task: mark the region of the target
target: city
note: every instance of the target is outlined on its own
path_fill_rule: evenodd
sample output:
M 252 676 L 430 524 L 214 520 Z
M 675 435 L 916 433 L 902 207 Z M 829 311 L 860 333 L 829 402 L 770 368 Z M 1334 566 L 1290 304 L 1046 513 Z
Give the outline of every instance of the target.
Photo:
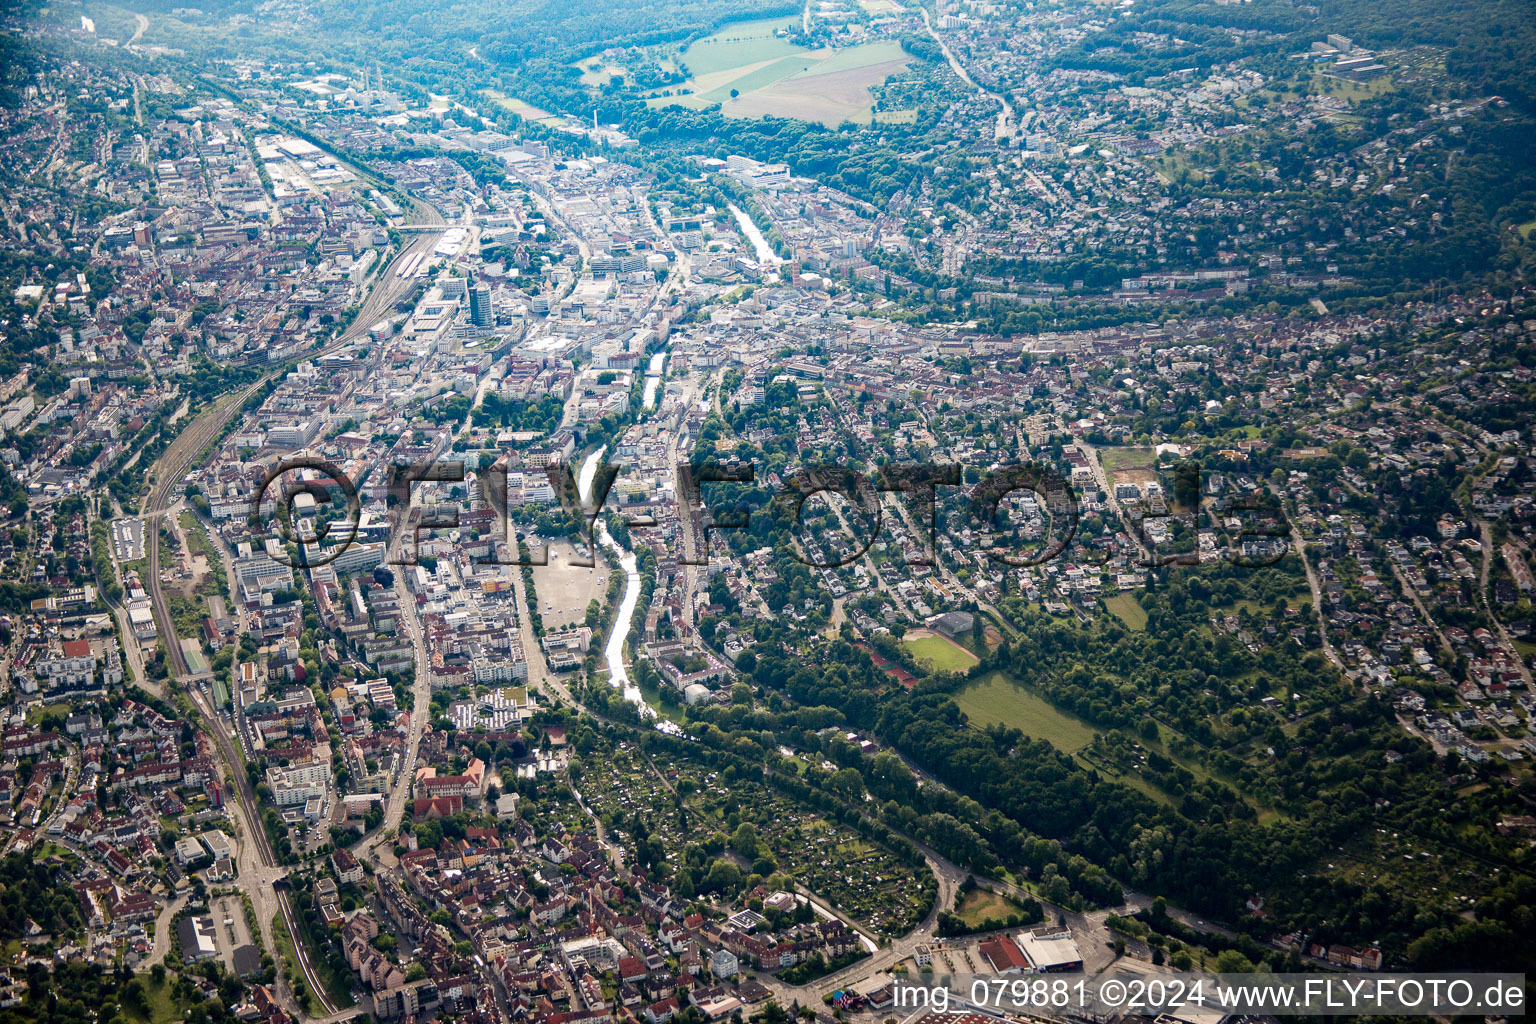
M 400 0 L 349 11 L 330 0 L 233 0 L 199 8 L 70 1 L 4 15 L 0 251 L 0 716 L 0 1021 L 298 1024 L 437 1019 L 476 1024 L 915 1022 L 939 1010 L 899 1002 L 900 984 L 974 976 L 1521 971 L 1536 960 L 1536 487 L 1536 258 L 1528 23 L 1508 0 L 1470 2 L 1487 38 L 1419 5 L 814 0 L 801 6 L 607 0 L 579 13 Z M 944 1016 L 1103 1024 L 1102 1014 L 999 1013 L 973 1002 Z M 1220 1024 L 1227 1014 L 1189 1009 L 1157 1020 Z

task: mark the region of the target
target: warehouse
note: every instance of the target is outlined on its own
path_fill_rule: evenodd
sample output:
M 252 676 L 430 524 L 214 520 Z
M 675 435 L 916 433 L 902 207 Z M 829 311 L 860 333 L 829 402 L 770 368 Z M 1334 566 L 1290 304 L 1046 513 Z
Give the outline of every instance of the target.
M 1032 970 L 1037 973 L 1054 973 L 1083 970 L 1083 960 L 1070 931 L 1066 929 L 1042 928 L 1020 934 L 1017 940 Z

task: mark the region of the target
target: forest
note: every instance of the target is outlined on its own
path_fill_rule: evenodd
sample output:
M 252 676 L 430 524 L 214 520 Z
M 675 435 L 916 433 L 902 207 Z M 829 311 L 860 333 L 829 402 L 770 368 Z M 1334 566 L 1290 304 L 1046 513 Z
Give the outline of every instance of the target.
M 34 925 L 44 933 L 60 936 L 75 934 L 83 925 L 77 898 L 72 890 L 53 884 L 59 865 L 46 859 L 39 859 L 35 850 L 9 854 L 0 860 L 0 940 L 7 941 L 24 938 L 28 933 L 29 926 Z
M 1040 874 L 1049 843 L 1061 852 L 1048 857 L 1065 888 L 1053 894 L 1105 905 L 1119 901 L 1118 879 L 1249 929 L 1260 938 L 1298 926 L 1335 941 L 1371 942 L 1418 962 L 1472 966 L 1488 955 L 1506 965 L 1531 952 L 1513 939 L 1528 913 L 1517 894 L 1530 888 L 1529 857 L 1498 841 L 1486 823 L 1514 798 L 1490 789 L 1446 808 L 1429 746 L 1402 733 L 1387 702 L 1336 690 L 1294 727 L 1265 733 L 1272 757 L 1217 753 L 1204 770 L 1213 776 L 1170 805 L 1085 768 L 1044 741 L 1004 728 L 974 729 L 945 690 L 954 681 L 936 678 L 909 692 L 893 686 L 862 650 L 841 639 L 809 658 L 764 648 L 760 641 L 754 681 L 790 699 L 771 720 L 781 740 L 803 741 L 792 707 L 837 714 L 845 725 L 868 730 L 961 795 L 941 809 L 966 827 L 933 829 L 926 816 L 941 811 L 932 788 L 915 789 L 900 761 L 849 757 L 876 800 L 890 800 L 886 819 L 931 842 L 947 835 L 941 850 L 981 872 L 1007 865 Z M 1104 683 L 1041 672 L 1081 643 L 1098 643 L 1107 670 L 1169 661 L 1161 682 L 1140 682 L 1130 689 L 1162 700 L 1165 714 L 1178 714 L 1182 702 L 1223 701 L 1221 680 L 1207 674 L 1183 684 L 1185 654 L 1168 639 L 1188 632 L 1191 624 L 1161 595 L 1152 602 L 1146 636 L 1109 629 L 1094 637 L 1061 635 L 1059 626 L 1027 623 L 1022 639 L 976 666 L 977 675 L 1004 663 L 1069 707 L 1075 685 L 1078 707 L 1113 709 L 1116 698 Z M 1490 880 L 1479 920 L 1465 923 L 1429 892 L 1413 893 L 1332 877 L 1318 855 L 1374 831 L 1372 821 L 1397 827 L 1451 858 L 1478 857 L 1503 866 L 1504 883 Z M 1266 652 L 1262 674 L 1276 673 L 1289 685 L 1309 673 L 1329 677 L 1296 655 Z M 1249 919 L 1242 903 L 1255 892 L 1268 897 L 1269 919 Z M 1397 750 L 1402 760 L 1383 766 L 1386 750 Z M 737 730 L 753 725 L 732 709 Z M 1353 908 L 1341 919 L 1328 908 Z M 1255 816 L 1261 805 L 1281 808 Z
M 1137 85 L 1148 77 L 1191 66 L 1208 68 L 1243 57 L 1300 50 L 1327 31 L 1343 31 L 1361 46 L 1375 49 L 1420 45 L 1448 48 L 1446 70 L 1483 94 L 1504 96 L 1530 113 L 1536 113 L 1536 88 L 1529 74 L 1531 55 L 1536 52 L 1536 21 L 1524 0 L 1396 0 L 1387 4 L 1365 0 L 1325 0 L 1310 8 L 1274 0 L 1235 5 L 1215 5 L 1189 0 L 1142 3 L 1104 29 L 1090 35 L 1058 61 L 1063 67 L 1112 71 L 1128 75 Z M 1134 39 L 1141 33 L 1166 33 L 1181 40 L 1181 46 L 1153 51 L 1142 50 Z M 1269 33 L 1284 39 L 1253 37 L 1239 43 L 1226 30 Z

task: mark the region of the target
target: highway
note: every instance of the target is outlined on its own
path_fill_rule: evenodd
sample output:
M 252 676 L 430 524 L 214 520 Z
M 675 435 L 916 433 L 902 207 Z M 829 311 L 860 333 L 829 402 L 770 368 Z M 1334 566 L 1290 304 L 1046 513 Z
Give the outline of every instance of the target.
M 274 913 L 280 913 L 293 940 L 297 964 L 327 1019 L 343 1019 L 350 1011 L 334 1005 L 309 959 L 298 919 L 287 892 L 276 888 L 287 872 L 280 867 L 263 828 L 260 805 L 246 775 L 243 758 L 233 744 L 228 726 L 198 687 L 188 686 L 186 690 L 204 717 L 233 787 L 237 816 L 242 826 L 240 877 L 253 902 L 268 950 L 276 949 L 269 925 Z M 285 366 L 272 370 L 246 388 L 220 397 L 171 443 L 152 469 L 152 489 L 144 505 L 145 543 L 148 562 L 146 582 L 158 633 L 163 640 L 173 681 L 187 683 L 189 673 L 163 587 L 159 562 L 158 526 L 181 480 L 233 417 L 241 414 L 247 400 L 289 368 Z M 337 339 L 308 357 L 316 358 L 358 343 L 386 311 L 417 285 L 414 278 L 397 278 L 393 272 L 401 260 L 414 253 L 430 253 L 437 243 L 438 233 L 415 236 L 375 277 L 374 284 L 352 324 Z M 414 213 L 431 227 L 445 224 L 437 209 L 417 202 Z M 309 1015 L 292 1000 L 302 1019 Z M 411 752 L 420 732 L 414 730 Z

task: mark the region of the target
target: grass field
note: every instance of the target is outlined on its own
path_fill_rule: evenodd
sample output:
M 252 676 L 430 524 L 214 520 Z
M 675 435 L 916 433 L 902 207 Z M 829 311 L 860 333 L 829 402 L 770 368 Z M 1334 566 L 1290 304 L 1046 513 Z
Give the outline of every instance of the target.
M 1532 220 L 1519 225 L 1517 229 L 1522 238 L 1529 240 L 1536 231 L 1536 220 Z
M 675 703 L 664 703 L 661 699 L 661 691 L 657 686 L 641 685 L 638 686 L 645 701 L 649 706 L 656 710 L 659 716 L 681 726 L 683 722 L 683 708 Z
M 631 71 L 623 64 L 610 62 L 605 56 L 600 54 L 578 61 L 574 66 L 581 74 L 579 79 L 582 84 L 600 88 L 608 84 L 613 78 L 621 76 L 628 77 Z M 675 71 L 675 62 L 668 60 L 660 60 L 657 65 L 664 71 Z
M 1311 91 L 1340 98 L 1352 104 L 1379 97 L 1388 93 L 1395 91 L 1396 87 L 1392 79 L 1386 75 L 1363 82 L 1358 82 L 1325 74 L 1317 74 L 1313 76 Z
M 624 69 L 617 65 L 603 63 L 600 58 L 590 58 L 581 62 L 577 66 L 582 72 L 579 80 L 582 84 L 600 87 L 607 84 L 614 76 L 624 74 Z
M 116 5 L 91 2 L 80 5 L 80 13 L 92 19 L 95 25 L 95 33 L 98 38 L 115 40 L 120 43 L 126 43 L 134 34 L 137 24 L 131 12 Z M 71 19 L 67 16 L 63 19 L 70 28 L 77 29 L 81 27 L 80 17 L 76 16 Z
M 974 725 L 982 726 L 997 723 L 1018 729 L 1030 737 L 1044 739 L 1063 752 L 1072 753 L 1088 745 L 1096 731 L 1085 722 L 1061 711 L 1047 701 L 1022 687 L 1000 672 L 988 675 L 955 694 L 955 700 Z
M 718 103 L 727 116 L 748 118 L 779 116 L 836 125 L 846 120 L 867 124 L 875 118 L 869 89 L 905 66 L 910 59 L 897 43 L 886 41 L 839 49 L 808 50 L 777 33 L 794 26 L 794 19 L 770 18 L 732 24 L 686 48 L 678 57 L 691 76 L 687 82 L 671 91 L 682 95 L 653 96 L 647 101 L 654 106 L 679 105 L 698 110 Z M 889 112 L 888 121 L 916 115 L 911 112 Z M 587 74 L 601 74 L 600 69 L 588 69 Z
M 1156 463 L 1156 451 L 1150 447 L 1118 447 L 1116 448 L 1100 448 L 1098 453 L 1106 472 L 1131 469 L 1152 469 Z
M 809 51 L 777 33 L 795 28 L 795 19 L 792 15 L 731 23 L 712 35 L 696 41 L 682 51 L 680 58 L 692 76 L 697 77 Z
M 121 1005 L 124 1019 L 135 1024 L 171 1024 L 184 1018 L 185 1012 L 177 1003 L 172 994 L 169 982 L 155 983 L 151 976 L 144 974 L 139 977 L 144 992 L 148 1013 L 144 1014 L 126 1001 Z
M 1136 631 L 1144 630 L 1148 620 L 1148 615 L 1130 592 L 1118 594 L 1107 599 L 1105 603 L 1110 612 L 1120 619 L 1130 629 Z
M 1062 752 L 1074 755 L 1080 765 L 1094 768 L 1107 777 L 1127 785 L 1164 804 L 1173 805 L 1174 799 L 1135 770 L 1127 771 L 1091 758 L 1086 750 L 1097 732 L 1090 724 L 1064 712 L 1000 672 L 994 672 L 957 692 L 954 698 L 973 725 L 982 726 L 998 723 L 1014 728 L 1033 738 L 1044 739 Z M 1195 757 L 1175 755 L 1168 744 L 1180 733 L 1159 722 L 1163 736 L 1156 740 L 1141 738 L 1143 745 L 1169 758 L 1189 770 L 1201 783 L 1217 777 Z M 1274 821 L 1279 815 L 1261 808 L 1261 817 Z M 1242 788 L 1235 780 L 1221 779 L 1227 783 Z
M 944 637 L 936 634 L 928 633 L 921 636 L 904 639 L 903 643 L 912 654 L 916 660 L 940 671 L 965 672 L 979 661 L 976 655 Z
M 1243 599 L 1226 605 L 1214 606 L 1212 610 L 1219 613 L 1236 615 L 1243 610 L 1247 610 L 1251 614 L 1259 616 L 1268 616 L 1271 606 L 1249 599 Z M 1290 606 L 1294 597 L 1297 601 L 1308 599 L 1306 595 L 1293 595 L 1285 600 L 1286 605 Z
M 1157 455 L 1155 449 L 1149 447 L 1101 448 L 1098 453 L 1110 486 L 1125 482 L 1143 484 L 1156 478 Z
M 1186 180 L 1197 182 L 1205 180 L 1206 175 L 1187 150 L 1172 150 L 1166 153 L 1151 158 L 1151 163 L 1165 179 L 1171 182 Z M 1106 471 L 1109 472 L 1107 453 L 1101 450 L 1100 455 L 1105 461 Z
M 558 121 L 562 119 L 543 110 L 514 97 L 510 97 L 494 90 L 483 90 L 481 94 L 496 104 L 527 121 L 535 122 L 540 121 Z
M 990 921 L 1002 921 L 1013 915 L 1021 913 L 1023 908 L 1016 903 L 1001 895 L 985 889 L 977 888 L 966 894 L 961 901 L 955 912 L 969 928 L 978 928 Z
M 299 1003 L 307 1010 L 317 1008 L 319 1004 L 303 972 L 299 969 L 293 936 L 291 935 L 281 912 L 273 915 L 272 930 L 278 954 L 277 959 L 281 971 L 287 971 L 290 967 L 293 979 L 292 986 Z

